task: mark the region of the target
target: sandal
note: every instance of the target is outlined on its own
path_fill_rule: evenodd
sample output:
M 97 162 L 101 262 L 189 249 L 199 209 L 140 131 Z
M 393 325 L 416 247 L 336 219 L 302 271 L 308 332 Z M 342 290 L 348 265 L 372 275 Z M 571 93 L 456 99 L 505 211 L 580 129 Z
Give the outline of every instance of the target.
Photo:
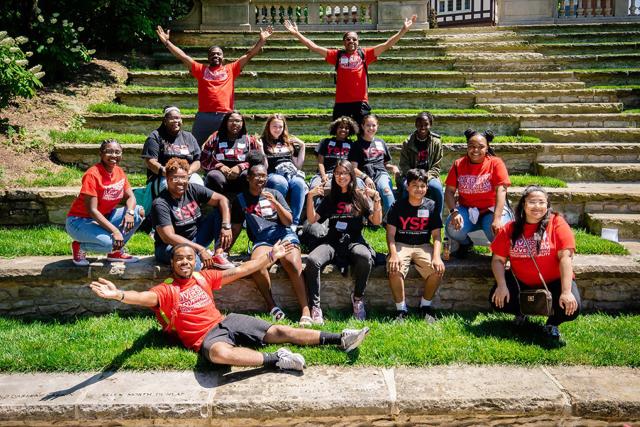
M 276 306 L 271 309 L 270 314 L 271 315 L 274 322 L 277 322 L 285 319 L 286 315 L 285 314 L 279 307 Z
M 312 318 L 309 316 L 302 316 L 299 321 L 299 326 L 304 328 L 312 326 L 313 322 Z

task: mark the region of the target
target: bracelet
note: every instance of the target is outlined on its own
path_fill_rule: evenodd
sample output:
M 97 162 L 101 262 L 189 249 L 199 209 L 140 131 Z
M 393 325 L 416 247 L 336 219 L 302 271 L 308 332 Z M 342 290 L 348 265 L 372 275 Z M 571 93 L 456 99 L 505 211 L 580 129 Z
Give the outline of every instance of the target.
M 121 290 L 120 293 L 121 291 L 121 299 L 120 297 L 119 302 L 123 302 L 125 297 L 125 292 Z

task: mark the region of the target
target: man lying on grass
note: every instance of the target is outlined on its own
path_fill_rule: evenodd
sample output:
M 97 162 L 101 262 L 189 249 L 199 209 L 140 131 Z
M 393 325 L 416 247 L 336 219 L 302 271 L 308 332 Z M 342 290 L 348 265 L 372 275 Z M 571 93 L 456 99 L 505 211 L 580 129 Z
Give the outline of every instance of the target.
M 223 271 L 213 270 L 194 272 L 196 254 L 193 248 L 185 244 L 179 244 L 174 247 L 171 259 L 172 278 L 166 279 L 163 283 L 143 292 L 119 290 L 113 283 L 103 278 L 93 281 L 89 287 L 101 298 L 115 300 L 128 304 L 144 306 L 153 309 L 165 332 L 175 334 L 186 347 L 202 354 L 211 363 L 241 366 L 254 366 L 277 367 L 281 369 L 302 370 L 305 365 L 304 356 L 281 347 L 274 353 L 259 352 L 239 345 L 257 346 L 268 344 L 290 343 L 300 345 L 335 345 L 349 353 L 361 344 L 368 332 L 366 327 L 358 330 L 346 329 L 340 334 L 275 325 L 254 317 L 234 313 L 224 316 L 217 310 L 213 297 L 213 291 L 269 266 L 289 253 L 294 247 L 288 242 L 277 242 L 270 252 L 259 258 L 248 261 L 237 267 Z

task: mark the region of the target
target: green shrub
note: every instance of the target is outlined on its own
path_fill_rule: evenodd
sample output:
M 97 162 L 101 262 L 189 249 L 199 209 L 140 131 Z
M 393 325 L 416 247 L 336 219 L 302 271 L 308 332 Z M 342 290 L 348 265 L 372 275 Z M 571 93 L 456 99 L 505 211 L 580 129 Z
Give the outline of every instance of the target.
M 6 107 L 11 100 L 16 97 L 23 97 L 28 98 L 35 95 L 36 89 L 42 86 L 40 80 L 44 75 L 39 65 L 28 68 L 28 58 L 33 55 L 31 51 L 24 52 L 20 46 L 28 42 L 27 37 L 19 37 L 13 38 L 8 36 L 6 31 L 0 31 L 0 108 Z

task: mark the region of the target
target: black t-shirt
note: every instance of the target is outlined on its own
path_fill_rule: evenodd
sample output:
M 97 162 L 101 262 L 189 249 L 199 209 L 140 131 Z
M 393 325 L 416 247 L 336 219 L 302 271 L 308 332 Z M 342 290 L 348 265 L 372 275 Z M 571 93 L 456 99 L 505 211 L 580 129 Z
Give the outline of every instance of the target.
M 265 144 L 264 149 L 265 155 L 267 159 L 268 165 L 268 173 L 274 173 L 277 166 L 283 163 L 289 163 L 293 164 L 293 156 L 295 153 L 295 147 L 293 150 L 288 146 L 281 141 L 278 141 L 269 146 Z
M 395 241 L 409 245 L 420 245 L 429 244 L 431 237 L 431 232 L 442 227 L 442 217 L 435 212 L 435 202 L 427 198 L 423 198 L 422 203 L 418 206 L 412 206 L 406 197 L 396 201 L 391 207 L 387 214 L 386 223 L 396 227 Z
M 202 215 L 200 205 L 205 204 L 210 200 L 214 193 L 209 189 L 203 186 L 196 184 L 188 184 L 187 188 L 181 199 L 177 200 L 173 198 L 167 189 L 163 190 L 157 198 L 152 202 L 152 223 L 154 227 L 159 227 L 168 225 L 172 225 L 176 234 L 192 241 L 195 237 L 197 233 L 197 221 Z M 157 235 L 155 244 L 159 245 L 161 239 Z
M 385 163 L 391 161 L 391 156 L 385 143 L 381 138 L 376 138 L 372 141 L 366 141 L 360 137 L 353 146 L 349 153 L 348 160 L 358 163 L 358 169 L 362 171 L 375 180 L 380 174 L 386 172 Z
M 428 140 L 420 141 L 416 139 L 416 147 L 418 151 L 417 154 L 417 161 L 416 168 L 421 169 L 428 171 L 429 154 L 428 147 L 429 147 Z
M 189 132 L 181 131 L 174 137 L 168 134 L 161 125 L 149 135 L 144 144 L 142 154 L 142 158 L 147 159 L 157 159 L 160 164 L 164 166 L 170 158 L 174 157 L 184 159 L 190 164 L 200 159 L 201 151 L 199 146 L 194 136 Z M 156 175 L 149 169 L 147 169 L 147 183 Z
M 360 239 L 362 235 L 362 230 L 364 223 L 364 219 L 369 217 L 372 210 L 372 206 L 367 206 L 365 210 L 356 216 L 353 212 L 353 204 L 345 193 L 340 193 L 333 203 L 330 197 L 325 197 L 320 204 L 316 212 L 320 217 L 319 222 L 323 222 L 328 219 L 329 221 L 329 227 L 328 238 L 330 242 L 335 243 L 340 239 L 341 235 L 345 233 L 350 235 L 352 242 Z
M 319 155 L 323 155 L 324 160 L 325 173 L 332 173 L 339 160 L 347 159 L 353 143 L 349 140 L 339 142 L 331 138 L 325 138 L 317 146 L 315 151 Z
M 284 226 L 279 217 L 276 209 L 273 203 L 268 200 L 263 196 L 253 196 L 250 192 L 246 191 L 242 193 L 245 201 L 246 209 L 243 209 L 238 199 L 241 195 L 237 195 L 232 204 L 231 211 L 231 224 L 242 224 L 245 220 L 245 214 L 252 214 L 256 221 L 254 226 L 264 229 L 276 224 Z M 265 188 L 266 191 L 274 195 L 276 199 L 284 208 L 290 212 L 290 209 L 283 196 L 276 190 Z M 255 235 L 261 230 L 254 230 L 251 225 L 253 222 L 247 220 L 247 231 L 250 240 L 254 241 Z

